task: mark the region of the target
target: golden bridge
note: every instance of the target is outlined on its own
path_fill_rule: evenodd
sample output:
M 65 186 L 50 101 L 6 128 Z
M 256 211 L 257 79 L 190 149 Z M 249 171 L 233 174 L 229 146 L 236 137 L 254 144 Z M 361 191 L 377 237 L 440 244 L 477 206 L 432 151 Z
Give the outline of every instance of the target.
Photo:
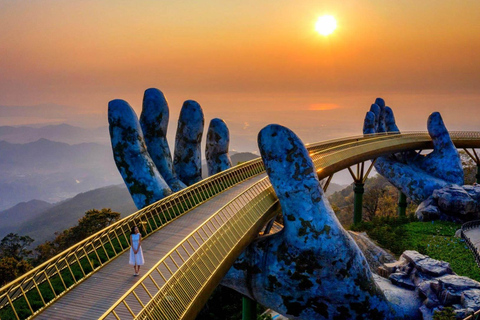
M 194 319 L 209 297 L 238 256 L 270 220 L 274 218 L 279 209 L 278 200 L 265 172 L 261 159 L 255 159 L 210 177 L 138 211 L 80 242 L 8 284 L 0 289 L 0 316 L 2 320 L 13 319 Z M 366 162 L 383 155 L 412 150 L 428 150 L 434 148 L 430 136 L 425 132 L 389 133 L 344 138 L 306 145 L 326 190 L 334 173 L 347 168 L 356 182 L 363 183 L 373 166 L 366 167 Z M 143 225 L 144 237 L 142 245 L 146 258 L 141 277 L 134 277 L 128 264 L 129 232 L 133 225 Z M 449 132 L 456 147 L 464 149 L 480 166 L 480 160 L 474 148 L 480 148 L 480 132 Z

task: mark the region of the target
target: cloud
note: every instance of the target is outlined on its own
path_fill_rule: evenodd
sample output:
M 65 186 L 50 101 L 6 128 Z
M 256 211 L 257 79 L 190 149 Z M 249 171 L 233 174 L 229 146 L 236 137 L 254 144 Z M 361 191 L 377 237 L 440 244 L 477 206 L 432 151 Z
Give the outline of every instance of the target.
M 340 108 L 340 106 L 336 104 L 332 103 L 316 103 L 314 104 L 310 104 L 308 108 L 308 110 L 315 111 L 320 111 L 331 110 Z

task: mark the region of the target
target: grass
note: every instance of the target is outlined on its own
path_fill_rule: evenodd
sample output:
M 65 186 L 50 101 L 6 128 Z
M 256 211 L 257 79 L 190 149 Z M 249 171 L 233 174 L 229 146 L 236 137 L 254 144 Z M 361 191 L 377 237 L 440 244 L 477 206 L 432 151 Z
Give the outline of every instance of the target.
M 455 232 L 461 227 L 461 224 L 443 221 L 421 222 L 417 221 L 412 217 L 400 218 L 384 217 L 375 219 L 371 222 L 364 222 L 350 229 L 357 231 L 366 231 L 369 236 L 376 241 L 383 247 L 398 256 L 405 250 L 414 250 L 438 260 L 449 262 L 454 272 L 460 275 L 465 276 L 480 281 L 480 270 L 475 261 L 473 254 L 468 248 L 464 240 L 459 238 L 454 237 Z

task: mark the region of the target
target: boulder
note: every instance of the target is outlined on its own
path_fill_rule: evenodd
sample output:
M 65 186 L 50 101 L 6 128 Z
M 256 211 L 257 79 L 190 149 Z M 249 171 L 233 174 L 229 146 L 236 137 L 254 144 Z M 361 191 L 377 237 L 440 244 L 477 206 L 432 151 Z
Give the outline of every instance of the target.
M 463 291 L 461 295 L 461 305 L 465 308 L 470 308 L 475 310 L 479 308 L 480 306 L 480 290 L 478 289 L 469 289 L 464 291 Z
M 469 189 L 470 193 L 466 191 L 463 187 L 456 185 L 449 185 L 441 189 L 433 191 L 433 197 L 437 202 L 440 209 L 445 212 L 450 213 L 465 214 L 474 213 L 478 211 L 478 207 L 477 202 L 471 195 L 476 190 L 472 189 Z
M 440 261 L 436 260 L 429 257 L 421 254 L 415 251 L 405 251 L 402 255 L 403 258 L 413 264 L 415 268 L 428 275 L 437 277 L 446 274 L 452 274 L 453 272 L 448 262 Z
M 431 197 L 431 196 L 428 198 L 419 205 L 415 213 L 417 217 L 420 221 L 427 221 L 438 220 L 441 214 L 441 212 L 437 204 L 436 200 Z

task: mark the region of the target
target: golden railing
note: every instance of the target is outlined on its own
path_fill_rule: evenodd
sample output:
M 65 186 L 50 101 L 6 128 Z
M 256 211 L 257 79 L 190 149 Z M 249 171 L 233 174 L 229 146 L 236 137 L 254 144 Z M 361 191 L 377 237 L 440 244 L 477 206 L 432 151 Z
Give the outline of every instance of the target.
M 174 248 L 152 268 L 122 297 L 100 319 L 136 318 L 141 319 L 193 319 L 241 251 L 247 246 L 253 236 L 257 235 L 259 230 L 274 214 L 273 207 L 278 201 L 268 178 L 264 178 L 238 196 L 233 199 L 203 223 Z
M 255 159 L 232 168 L 210 177 L 138 211 L 130 216 L 126 217 L 80 242 L 38 266 L 0 289 L 0 319 L 24 319 L 34 316 L 98 270 L 104 265 L 112 260 L 129 248 L 128 241 L 131 227 L 135 225 L 144 225 L 143 232 L 146 237 L 168 223 L 233 186 L 259 174 L 265 171 L 261 159 Z
M 261 159 L 255 159 L 215 175 L 155 203 L 125 218 L 71 247 L 0 289 L 0 319 L 7 319 L 2 312 L 10 310 L 14 315 L 12 319 L 25 319 L 35 315 L 106 264 L 128 249 L 128 234 L 131 226 L 142 224 L 146 226 L 144 233 L 146 237 L 168 223 L 229 188 L 265 171 Z M 390 153 L 409 150 L 432 149 L 431 138 L 424 131 L 414 133 L 389 133 L 343 138 L 307 145 L 309 151 L 316 166 L 320 180 L 329 176 L 356 163 Z M 480 148 L 480 132 L 450 132 L 452 139 L 458 148 Z M 180 314 L 189 314 L 187 311 Z
M 265 178 L 255 184 L 230 202 L 180 243 L 151 269 L 108 310 L 100 319 L 193 319 L 200 310 L 210 294 L 244 248 L 257 235 L 256 230 L 273 217 L 271 209 L 278 201 L 268 180 Z M 357 163 L 391 153 L 410 150 L 429 149 L 433 146 L 429 135 L 424 132 L 369 135 L 306 145 L 317 170 L 320 180 L 338 171 Z M 480 147 L 480 132 L 474 133 L 452 132 L 451 137 L 457 147 Z M 237 203 L 238 199 L 249 199 L 253 202 L 252 207 Z M 235 221 L 250 221 L 251 228 L 247 229 L 248 225 L 239 227 Z M 260 202 L 264 209 L 263 213 L 253 206 Z M 213 227 L 212 219 L 218 219 L 217 228 Z M 220 216 L 231 216 L 227 220 L 219 219 Z M 269 190 L 269 194 L 264 194 L 265 190 Z

